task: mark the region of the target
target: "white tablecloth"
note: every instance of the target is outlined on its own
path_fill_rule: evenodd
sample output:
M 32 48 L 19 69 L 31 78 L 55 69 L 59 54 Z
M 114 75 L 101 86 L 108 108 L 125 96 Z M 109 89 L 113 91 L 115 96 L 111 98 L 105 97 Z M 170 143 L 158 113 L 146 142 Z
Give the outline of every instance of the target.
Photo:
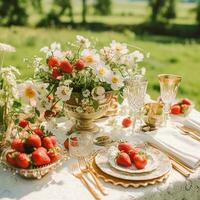
M 8 171 L 4 171 L 2 165 L 0 168 L 0 199 L 3 200 L 89 200 L 94 198 L 91 195 L 78 179 L 71 175 L 69 171 L 69 166 L 72 161 L 68 160 L 60 167 L 56 169 L 56 171 L 47 175 L 40 180 L 27 180 L 20 177 L 21 176 L 10 174 L 12 173 Z M 200 200 L 200 168 L 198 168 L 195 173 L 188 178 L 186 178 L 176 171 L 172 170 L 169 178 L 164 182 L 153 186 L 149 186 L 145 188 L 124 188 L 120 186 L 114 186 L 110 184 L 104 183 L 104 185 L 107 189 L 110 195 L 101 197 L 104 200 Z

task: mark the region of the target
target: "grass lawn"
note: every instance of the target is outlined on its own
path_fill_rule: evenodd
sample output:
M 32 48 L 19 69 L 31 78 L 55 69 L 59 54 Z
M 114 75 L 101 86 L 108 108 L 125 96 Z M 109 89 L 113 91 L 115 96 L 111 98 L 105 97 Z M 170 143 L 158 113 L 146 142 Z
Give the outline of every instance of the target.
M 32 76 L 32 69 L 27 67 L 27 64 L 23 62 L 24 57 L 29 59 L 35 55 L 39 55 L 39 49 L 44 46 L 48 45 L 54 41 L 60 42 L 64 48 L 66 46 L 68 41 L 74 41 L 76 34 L 81 34 L 92 39 L 98 39 L 97 46 L 100 47 L 106 45 L 113 40 L 117 40 L 123 42 L 143 48 L 146 52 L 150 52 L 151 56 L 143 65 L 147 70 L 147 75 L 149 83 L 148 91 L 153 98 L 157 98 L 159 94 L 159 86 L 157 76 L 160 73 L 173 73 L 183 75 L 183 80 L 179 89 L 179 96 L 182 96 L 190 98 L 194 101 L 200 110 L 200 95 L 199 91 L 200 87 L 200 81 L 199 77 L 200 73 L 200 58 L 199 54 L 200 50 L 200 45 L 197 41 L 164 36 L 152 36 L 148 35 L 142 36 L 136 35 L 132 32 L 125 30 L 123 32 L 103 31 L 99 32 L 83 30 L 59 29 L 52 29 L 24 27 L 18 27 L 4 28 L 0 27 L 0 42 L 8 43 L 16 47 L 17 51 L 16 53 L 6 54 L 5 59 L 5 65 L 11 64 L 18 67 L 22 74 L 20 78 L 22 79 L 26 79 Z M 148 9 L 145 4 L 134 4 L 132 2 L 127 10 L 125 9 L 119 9 L 119 5 L 115 7 L 115 11 L 112 17 L 95 17 L 89 16 L 88 21 L 95 21 L 114 24 L 121 23 L 138 23 L 144 21 L 147 17 Z M 183 9 L 182 9 L 174 23 L 181 23 L 187 18 L 186 23 L 194 23 L 194 18 L 193 14 L 190 15 L 190 10 L 195 6 L 192 4 Z M 123 7 L 128 7 L 126 3 Z M 125 11 L 125 17 L 122 17 Z M 139 9 L 135 9 L 134 5 Z M 189 19 L 185 16 L 190 16 Z

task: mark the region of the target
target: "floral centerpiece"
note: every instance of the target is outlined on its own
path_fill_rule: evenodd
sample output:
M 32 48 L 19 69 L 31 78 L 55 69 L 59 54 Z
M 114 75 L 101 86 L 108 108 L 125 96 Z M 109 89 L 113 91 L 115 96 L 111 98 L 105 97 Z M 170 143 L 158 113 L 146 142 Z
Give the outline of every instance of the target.
M 138 63 L 144 60 L 144 56 L 138 49 L 130 53 L 127 44 L 112 41 L 110 45 L 97 50 L 88 39 L 78 35 L 75 43 L 68 43 L 69 49 L 67 50 L 62 50 L 60 44 L 55 42 L 50 45 L 50 47 L 43 47 L 40 51 L 46 54 L 45 63 L 43 58 L 38 57 L 34 57 L 35 79 L 42 81 L 46 86 L 45 88 L 48 92 L 45 97 L 54 96 L 54 103 L 63 102 L 69 115 L 75 117 L 78 121 L 76 128 L 88 131 L 97 131 L 91 121 L 103 115 L 108 108 L 112 95 L 116 96 L 119 103 L 123 102 L 123 92 L 125 85 L 125 80 L 142 71 L 138 69 Z M 45 108 L 48 104 L 47 99 L 43 99 L 43 104 Z M 37 96 L 36 92 L 30 92 L 30 96 Z M 30 88 L 34 88 L 33 84 Z

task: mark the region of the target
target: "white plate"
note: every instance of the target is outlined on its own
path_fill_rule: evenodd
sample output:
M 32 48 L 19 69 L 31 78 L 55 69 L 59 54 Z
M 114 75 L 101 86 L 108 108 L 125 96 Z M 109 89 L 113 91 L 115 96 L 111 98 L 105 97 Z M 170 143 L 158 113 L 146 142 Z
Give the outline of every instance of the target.
M 148 148 L 147 146 L 147 151 L 156 159 L 157 163 L 157 168 L 154 170 L 148 173 L 134 173 L 136 174 L 130 173 L 125 173 L 114 168 L 110 166 L 110 164 L 108 158 L 108 151 L 106 150 L 99 152 L 95 158 L 95 162 L 96 164 L 99 168 L 101 170 L 105 173 L 114 177 L 126 180 L 140 181 L 144 180 L 149 180 L 161 177 L 162 176 L 169 172 L 171 169 L 171 163 L 169 159 L 165 154 L 158 150 L 149 146 Z
M 148 156 L 148 159 L 147 164 L 144 169 L 137 169 L 133 164 L 132 166 L 127 168 L 125 167 L 119 166 L 116 162 L 116 158 L 119 152 L 118 148 L 113 146 L 108 151 L 108 161 L 112 167 L 118 170 L 123 172 L 136 174 L 143 173 L 147 173 L 152 171 L 156 169 L 158 165 L 156 159 L 155 159 L 153 154 L 149 151 L 145 151 L 145 152 Z M 142 149 L 141 150 L 142 152 Z

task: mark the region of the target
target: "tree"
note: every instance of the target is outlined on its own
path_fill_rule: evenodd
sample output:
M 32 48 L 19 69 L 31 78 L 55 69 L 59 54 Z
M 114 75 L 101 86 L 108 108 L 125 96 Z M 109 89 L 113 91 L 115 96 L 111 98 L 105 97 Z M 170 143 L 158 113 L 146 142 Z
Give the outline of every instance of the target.
M 0 23 L 11 26 L 9 25 L 25 25 L 27 22 L 28 16 L 26 11 L 27 1 L 25 0 L 0 0 Z
M 87 0 L 82 0 L 82 23 L 85 24 L 86 22 L 87 6 Z
M 200 0 L 199 0 L 197 6 L 197 13 L 196 18 L 199 25 L 200 25 Z
M 164 13 L 164 17 L 167 19 L 174 19 L 176 16 L 176 4 L 175 6 L 176 2 L 175 1 L 177 0 L 168 0 L 166 7 L 166 9 Z
M 107 15 L 111 14 L 112 1 L 110 0 L 96 0 L 95 5 L 94 3 L 95 13 L 102 15 Z

